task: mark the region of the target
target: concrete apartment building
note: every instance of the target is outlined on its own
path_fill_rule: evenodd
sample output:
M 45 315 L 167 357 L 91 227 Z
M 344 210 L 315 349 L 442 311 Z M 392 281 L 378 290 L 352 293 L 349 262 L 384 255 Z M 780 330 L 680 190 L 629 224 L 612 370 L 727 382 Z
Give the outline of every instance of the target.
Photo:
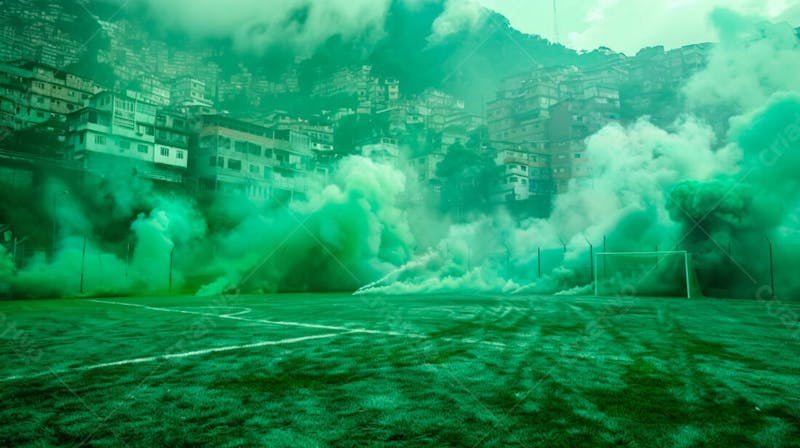
M 552 193 L 552 179 L 550 165 L 550 155 L 542 152 L 537 152 L 534 147 L 509 143 L 492 142 L 497 151 L 495 162 L 500 168 L 500 179 L 493 197 L 493 203 L 511 203 L 525 201 L 534 201 L 543 205 L 548 204 Z
M 558 195 L 567 191 L 571 180 L 575 180 L 575 186 L 590 187 L 589 181 L 592 175 L 591 165 L 585 154 L 586 139 L 607 125 L 620 122 L 620 107 L 619 90 L 617 86 L 602 85 L 593 79 L 583 79 L 563 93 L 564 100 L 549 108 L 548 137 L 555 191 Z
M 67 115 L 85 106 L 91 97 L 103 89 L 95 82 L 40 63 L 20 60 L 0 65 L 0 125 L 16 130 L 32 127 L 50 120 L 65 122 Z
M 62 67 L 78 61 L 86 42 L 77 38 L 67 31 L 76 21 L 83 11 L 75 8 L 66 8 L 62 2 L 44 2 L 37 0 L 0 0 L 0 60 L 28 59 L 49 65 Z
M 663 46 L 650 47 L 640 50 L 635 57 L 628 59 L 627 64 L 630 76 L 621 89 L 621 115 L 623 120 L 632 121 L 646 114 L 655 125 L 664 126 L 670 124 L 684 110 L 680 90 L 682 85 L 693 75 L 706 66 L 712 44 L 697 44 L 666 51 Z
M 207 87 L 204 81 L 188 76 L 183 76 L 173 80 L 170 93 L 170 100 L 172 105 L 177 106 L 198 106 L 213 107 L 214 102 L 207 94 Z
M 293 131 L 276 129 L 236 119 L 223 115 L 206 115 L 199 118 L 197 143 L 191 152 L 192 180 L 200 190 L 244 195 L 256 202 L 285 202 L 305 197 L 314 178 L 312 174 L 313 162 L 312 152 L 301 142 L 291 145 Z
M 131 172 L 152 180 L 176 183 L 182 182 L 188 165 L 189 128 L 186 121 L 177 114 L 170 112 L 159 113 L 157 105 L 141 102 L 123 95 L 110 92 L 103 92 L 93 97 L 87 107 L 69 115 L 67 142 L 69 159 L 81 162 L 85 170 L 98 174 L 110 174 L 122 172 Z
M 487 127 L 490 139 L 500 141 L 520 143 L 536 140 L 542 140 L 547 138 L 546 132 L 549 108 L 559 101 L 559 84 L 569 69 L 539 69 L 534 71 L 505 79 L 497 94 L 497 98 L 487 104 Z
M 487 128 L 491 139 L 531 147 L 532 151 L 549 155 L 553 187 L 552 192 L 563 193 L 567 191 L 572 180 L 577 179 L 577 185 L 591 176 L 590 162 L 585 157 L 585 139 L 607 125 L 620 121 L 620 87 L 629 74 L 623 67 L 625 60 L 622 56 L 619 61 L 583 70 L 573 67 L 539 69 L 506 79 L 494 100 L 487 105 Z M 514 193 L 515 198 L 525 196 Z
M 126 95 L 137 100 L 150 103 L 164 107 L 171 105 L 171 91 L 169 86 L 154 76 L 149 74 L 144 74 L 134 81 L 127 83 L 128 87 L 125 91 Z

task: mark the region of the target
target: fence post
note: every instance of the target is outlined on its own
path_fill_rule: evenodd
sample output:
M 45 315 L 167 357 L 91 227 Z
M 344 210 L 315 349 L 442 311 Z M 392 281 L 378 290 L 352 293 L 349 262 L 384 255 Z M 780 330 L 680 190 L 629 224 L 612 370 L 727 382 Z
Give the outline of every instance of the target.
M 774 279 L 774 260 L 773 245 L 769 237 L 765 235 L 765 239 L 767 240 L 769 251 L 769 258 L 770 278 L 771 298 L 773 299 L 776 297 Z
M 86 249 L 87 239 L 84 234 L 83 241 L 82 256 L 81 261 L 80 284 L 80 288 L 79 290 L 81 294 L 84 292 L 84 285 L 85 267 L 85 263 Z
M 169 290 L 170 294 L 172 291 L 173 275 L 173 271 L 174 251 L 175 249 L 173 244 L 173 246 L 170 253 L 169 270 Z
M 585 239 L 588 245 L 590 250 L 589 258 L 589 268 L 590 284 L 596 281 L 594 273 L 594 264 L 593 251 L 593 247 L 592 243 L 588 240 L 588 238 L 584 236 Z
M 126 246 L 126 251 L 125 272 L 125 279 L 128 279 L 129 274 L 130 256 L 131 248 L 131 244 L 129 240 Z
M 537 250 L 537 256 L 538 274 L 538 278 L 541 279 L 541 247 L 538 247 Z

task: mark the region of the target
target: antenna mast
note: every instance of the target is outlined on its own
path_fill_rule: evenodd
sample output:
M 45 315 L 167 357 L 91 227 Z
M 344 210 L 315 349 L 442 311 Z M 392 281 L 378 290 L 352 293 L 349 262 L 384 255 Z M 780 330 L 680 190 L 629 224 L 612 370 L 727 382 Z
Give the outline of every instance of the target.
M 553 8 L 553 23 L 554 39 L 557 43 L 558 42 L 560 41 L 560 37 L 558 24 L 557 5 L 557 0 L 553 0 L 552 4 Z

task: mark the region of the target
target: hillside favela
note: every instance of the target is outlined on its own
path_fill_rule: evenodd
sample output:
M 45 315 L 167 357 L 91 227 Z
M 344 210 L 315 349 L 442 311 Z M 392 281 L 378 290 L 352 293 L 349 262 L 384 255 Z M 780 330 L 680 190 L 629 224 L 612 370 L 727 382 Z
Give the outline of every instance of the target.
M 783 0 L 597 0 L 0 0 L 0 399 L 0 446 L 97 446 L 440 447 L 561 446 L 788 447 L 800 444 L 800 132 L 800 3 Z

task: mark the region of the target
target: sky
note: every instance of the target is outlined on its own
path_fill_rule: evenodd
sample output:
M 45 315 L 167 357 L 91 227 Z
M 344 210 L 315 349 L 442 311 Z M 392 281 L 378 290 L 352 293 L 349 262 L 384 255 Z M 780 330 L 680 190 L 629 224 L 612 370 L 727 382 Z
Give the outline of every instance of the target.
M 800 0 L 557 0 L 557 11 L 559 39 L 554 39 L 553 0 L 479 0 L 482 5 L 506 16 L 514 27 L 523 32 L 540 35 L 551 40 L 556 40 L 569 47 L 581 50 L 591 50 L 600 46 L 605 46 L 630 55 L 645 47 L 659 45 L 671 48 L 694 43 L 716 41 L 715 31 L 708 19 L 710 13 L 714 8 L 723 7 L 748 15 L 756 15 L 775 21 L 786 21 L 795 26 L 800 26 Z

